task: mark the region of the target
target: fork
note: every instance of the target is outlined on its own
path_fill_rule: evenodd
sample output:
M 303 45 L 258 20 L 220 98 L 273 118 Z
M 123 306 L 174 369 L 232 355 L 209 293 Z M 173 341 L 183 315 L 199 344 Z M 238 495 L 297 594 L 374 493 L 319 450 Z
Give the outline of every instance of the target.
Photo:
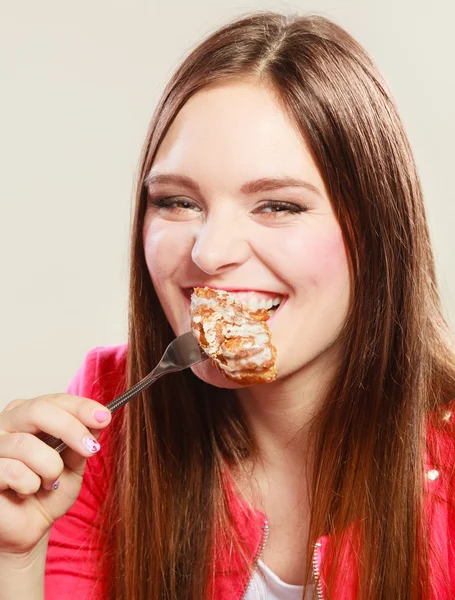
M 209 358 L 199 345 L 195 337 L 190 331 L 174 339 L 167 347 L 158 365 L 147 375 L 140 381 L 131 388 L 115 398 L 105 406 L 112 413 L 121 408 L 133 398 L 149 387 L 159 378 L 167 373 L 176 372 L 190 367 Z M 60 453 L 68 446 L 56 437 L 50 437 L 44 440 L 46 444 L 50 446 Z

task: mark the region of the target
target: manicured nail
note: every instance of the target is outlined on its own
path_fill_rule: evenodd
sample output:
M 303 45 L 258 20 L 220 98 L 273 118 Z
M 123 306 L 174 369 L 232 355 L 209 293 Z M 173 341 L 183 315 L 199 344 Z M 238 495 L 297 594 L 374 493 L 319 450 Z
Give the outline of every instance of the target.
M 85 436 L 82 440 L 84 446 L 87 450 L 93 454 L 99 451 L 101 446 L 100 445 L 97 441 L 92 438 L 88 437 L 90 436 Z
M 59 486 L 60 482 L 60 478 L 58 478 L 55 482 L 52 487 L 53 490 L 57 490 Z
M 95 419 L 100 423 L 104 422 L 105 421 L 109 418 L 109 414 L 111 414 L 107 411 L 97 410 L 94 414 Z

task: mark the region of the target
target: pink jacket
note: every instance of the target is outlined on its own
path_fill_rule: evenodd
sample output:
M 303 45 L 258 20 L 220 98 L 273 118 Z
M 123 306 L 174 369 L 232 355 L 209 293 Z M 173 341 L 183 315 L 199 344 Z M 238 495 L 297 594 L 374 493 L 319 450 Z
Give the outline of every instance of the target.
M 46 567 L 46 600 L 61 600 L 70 599 L 86 600 L 95 598 L 94 580 L 109 577 L 109 573 L 99 574 L 97 567 L 97 557 L 104 532 L 94 532 L 93 524 L 104 494 L 105 483 L 110 475 L 102 452 L 89 459 L 80 496 L 71 510 L 54 524 L 51 534 Z M 430 546 L 434 550 L 430 557 L 431 595 L 428 600 L 448 600 L 455 597 L 455 508 L 453 500 L 455 488 L 455 446 L 452 425 L 455 415 L 448 411 L 441 416 L 441 428 L 428 428 L 431 456 L 427 456 L 426 473 L 426 512 L 429 526 Z M 126 346 L 96 348 L 90 352 L 68 388 L 68 393 L 93 398 L 105 404 L 124 389 Z M 242 600 L 251 577 L 242 566 L 239 556 L 224 547 L 221 540 L 216 545 L 216 573 L 214 586 L 210 595 L 213 600 Z M 226 491 L 240 534 L 254 556 L 258 558 L 266 541 L 268 529 L 267 520 L 262 513 L 253 510 L 236 496 L 234 486 L 229 486 Z M 356 598 L 356 567 L 354 553 L 347 553 L 344 559 L 343 580 L 339 580 L 333 597 L 337 600 L 351 600 Z M 326 597 L 325 582 L 331 565 L 325 560 L 328 538 L 321 536 L 314 548 L 313 562 L 315 577 L 319 575 L 318 600 Z M 96 597 L 100 600 L 104 597 L 98 588 Z M 387 485 L 387 473 L 383 483 Z

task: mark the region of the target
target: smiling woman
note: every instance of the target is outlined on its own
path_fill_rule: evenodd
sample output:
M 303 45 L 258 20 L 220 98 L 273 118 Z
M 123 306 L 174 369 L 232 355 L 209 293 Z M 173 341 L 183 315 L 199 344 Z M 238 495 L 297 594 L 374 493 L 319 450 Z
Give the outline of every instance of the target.
M 46 599 L 72 597 L 123 600 L 280 599 L 438 600 L 455 597 L 455 448 L 452 412 L 455 393 L 455 362 L 441 314 L 421 190 L 409 144 L 389 92 L 370 58 L 348 33 L 324 18 L 258 13 L 228 24 L 202 42 L 185 60 L 167 86 L 152 121 L 142 156 L 132 243 L 129 345 L 92 350 L 69 388 L 70 395 L 13 403 L 0 417 L 0 545 L 0 575 L 10 597 L 26 588 L 26 598 L 41 598 L 44 557 L 51 524 L 46 573 Z M 104 451 L 85 465 L 86 458 L 100 449 L 93 437 L 111 421 L 101 405 L 151 371 L 174 336 L 192 331 L 205 335 L 195 296 L 228 301 L 267 348 L 252 348 L 266 357 L 264 384 L 222 374 L 237 349 L 217 356 L 218 369 L 209 360 L 160 380 L 114 417 L 99 439 Z M 42 431 L 62 439 L 69 447 L 61 458 L 34 435 Z M 253 310 L 267 321 L 270 331 L 250 318 Z
M 296 385 L 299 378 L 308 379 L 309 371 L 337 369 L 333 345 L 346 319 L 349 301 L 349 269 L 340 227 L 320 174 L 302 136 L 265 79 L 246 79 L 235 81 L 221 82 L 192 96 L 175 118 L 158 150 L 146 182 L 148 202 L 143 229 L 143 243 L 149 274 L 168 321 L 177 336 L 189 330 L 189 316 L 185 288 L 206 286 L 228 290 L 248 290 L 259 298 L 265 293 L 286 298 L 285 306 L 269 321 L 278 355 L 278 369 L 281 379 L 292 375 Z M 226 386 L 219 373 L 207 362 L 192 369 L 201 379 L 214 385 Z

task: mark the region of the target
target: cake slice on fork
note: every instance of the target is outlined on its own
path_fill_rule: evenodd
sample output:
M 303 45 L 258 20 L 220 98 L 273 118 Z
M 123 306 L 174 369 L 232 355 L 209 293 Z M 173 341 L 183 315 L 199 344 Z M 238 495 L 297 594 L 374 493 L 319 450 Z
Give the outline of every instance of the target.
M 271 333 L 266 321 L 271 317 L 266 309 L 251 310 L 244 304 L 236 299 L 234 295 L 224 291 L 205 287 L 194 289 L 191 299 L 190 315 L 191 319 L 191 328 L 199 343 L 214 364 L 227 378 L 243 385 L 250 385 L 274 381 L 277 375 L 276 364 L 276 350 L 271 341 Z

